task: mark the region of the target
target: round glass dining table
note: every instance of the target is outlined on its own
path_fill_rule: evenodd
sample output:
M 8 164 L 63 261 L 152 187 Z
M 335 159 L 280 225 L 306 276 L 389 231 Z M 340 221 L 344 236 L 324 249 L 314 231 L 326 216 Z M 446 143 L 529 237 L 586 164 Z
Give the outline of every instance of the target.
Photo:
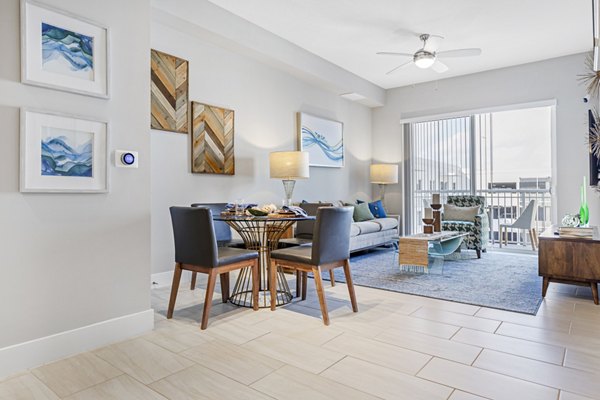
M 282 236 L 295 222 L 307 220 L 315 220 L 314 216 L 302 217 L 304 216 L 271 215 L 262 217 L 254 216 L 241 216 L 222 214 L 213 216 L 213 220 L 225 222 L 240 235 L 247 249 L 258 251 L 259 257 L 260 274 L 259 285 L 259 307 L 263 308 L 270 307 L 271 301 L 269 286 L 269 279 L 268 268 L 270 264 L 270 251 L 277 249 Z M 245 307 L 252 307 L 252 283 L 251 268 L 243 268 L 239 274 L 229 299 L 232 304 Z M 293 297 L 285 276 L 279 267 L 277 273 L 277 292 L 276 305 L 278 306 L 290 303 Z

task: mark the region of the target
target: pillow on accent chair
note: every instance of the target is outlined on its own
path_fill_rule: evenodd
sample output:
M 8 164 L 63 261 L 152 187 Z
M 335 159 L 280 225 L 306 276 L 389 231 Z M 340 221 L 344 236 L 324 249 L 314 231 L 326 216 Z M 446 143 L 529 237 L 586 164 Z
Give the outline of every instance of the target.
M 367 203 L 362 203 L 354 205 L 354 211 L 353 216 L 354 222 L 359 222 L 371 220 L 375 219 L 369 208 L 369 204 Z
M 475 222 L 475 217 L 479 214 L 480 206 L 462 207 L 456 206 L 452 204 L 444 204 L 444 211 L 443 220 L 448 221 L 458 221 Z

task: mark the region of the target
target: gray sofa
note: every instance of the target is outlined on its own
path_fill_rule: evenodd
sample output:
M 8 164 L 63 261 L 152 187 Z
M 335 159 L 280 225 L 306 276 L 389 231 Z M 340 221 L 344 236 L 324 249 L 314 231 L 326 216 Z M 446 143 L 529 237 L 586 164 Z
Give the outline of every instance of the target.
M 387 218 L 377 218 L 372 220 L 352 223 L 350 235 L 350 251 L 353 252 L 369 249 L 375 247 L 397 243 L 399 235 L 399 216 L 389 214 Z M 314 221 L 302 221 L 297 223 L 295 237 L 290 239 L 283 239 L 280 241 L 283 246 L 294 245 L 305 245 L 310 244 L 312 240 Z M 299 204 L 307 213 L 308 215 L 315 216 L 319 207 L 332 206 L 344 206 L 343 202 L 325 202 L 321 203 L 303 203 Z
M 354 252 L 384 245 L 393 244 L 398 242 L 399 234 L 399 216 L 388 215 L 386 218 L 376 218 L 372 220 L 359 222 L 353 222 L 351 226 L 350 239 L 350 251 Z

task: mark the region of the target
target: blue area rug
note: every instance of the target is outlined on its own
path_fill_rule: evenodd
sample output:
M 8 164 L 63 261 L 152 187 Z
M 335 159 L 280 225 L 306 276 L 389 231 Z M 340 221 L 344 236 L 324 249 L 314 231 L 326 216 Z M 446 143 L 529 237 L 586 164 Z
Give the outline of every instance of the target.
M 537 256 L 495 252 L 482 253 L 482 259 L 477 259 L 474 252 L 468 251 L 456 253 L 443 260 L 439 258 L 434 260 L 428 274 L 402 271 L 398 263 L 398 254 L 391 249 L 377 249 L 372 251 L 355 255 L 350 260 L 354 284 L 369 287 L 451 301 L 535 315 L 542 301 L 541 293 L 542 279 L 537 275 L 538 269 Z M 343 270 L 338 267 L 335 271 L 335 281 L 345 282 Z M 328 279 L 330 275 L 324 274 L 323 279 Z

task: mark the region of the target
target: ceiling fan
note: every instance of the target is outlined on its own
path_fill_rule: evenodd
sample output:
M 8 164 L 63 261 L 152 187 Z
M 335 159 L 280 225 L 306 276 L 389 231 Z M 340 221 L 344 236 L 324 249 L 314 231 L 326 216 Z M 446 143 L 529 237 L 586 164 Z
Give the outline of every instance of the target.
M 402 64 L 387 72 L 386 74 L 390 74 L 409 64 L 413 63 L 418 67 L 422 69 L 432 68 L 436 73 L 442 73 L 448 70 L 448 67 L 440 61 L 438 57 L 446 58 L 455 57 L 462 57 L 479 56 L 483 51 L 479 48 L 472 48 L 448 50 L 437 52 L 437 49 L 443 37 L 438 35 L 422 34 L 418 37 L 423 42 L 423 46 L 413 54 L 396 52 L 377 52 L 378 55 L 386 55 L 411 57 L 412 59 Z

